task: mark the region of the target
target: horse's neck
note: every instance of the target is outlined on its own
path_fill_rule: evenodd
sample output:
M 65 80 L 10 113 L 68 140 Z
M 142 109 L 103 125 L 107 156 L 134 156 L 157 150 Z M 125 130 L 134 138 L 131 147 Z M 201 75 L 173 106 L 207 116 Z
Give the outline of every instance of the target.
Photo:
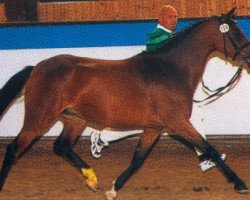
M 182 72 L 183 79 L 185 79 L 186 83 L 189 87 L 191 93 L 194 93 L 197 87 L 199 82 L 201 79 L 205 69 L 206 63 L 210 54 L 214 51 L 213 48 L 213 44 L 212 42 L 213 40 L 209 34 L 205 34 L 206 30 L 202 27 L 200 27 L 196 34 L 187 36 L 183 41 L 169 52 L 172 56 L 176 65 L 175 67 L 180 68 L 177 70 Z M 168 56 L 164 57 L 164 56 L 161 58 L 165 59 L 169 59 L 169 57 Z

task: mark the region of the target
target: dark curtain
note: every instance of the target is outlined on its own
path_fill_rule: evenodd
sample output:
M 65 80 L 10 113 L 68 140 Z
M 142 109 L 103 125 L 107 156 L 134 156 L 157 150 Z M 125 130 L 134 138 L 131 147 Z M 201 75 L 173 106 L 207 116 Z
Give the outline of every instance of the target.
M 24 3 L 25 17 L 26 21 L 37 21 L 37 0 L 25 0 Z
M 3 3 L 5 3 L 7 20 L 11 22 L 30 21 L 37 21 L 37 0 L 7 0 Z

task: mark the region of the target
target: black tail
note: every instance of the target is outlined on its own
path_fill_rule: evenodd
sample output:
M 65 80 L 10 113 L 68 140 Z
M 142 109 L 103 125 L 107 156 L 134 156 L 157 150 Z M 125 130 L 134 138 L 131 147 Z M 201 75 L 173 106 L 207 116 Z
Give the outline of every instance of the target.
M 35 66 L 28 66 L 10 78 L 0 91 L 0 118 L 6 109 L 10 104 L 18 95 L 22 90 L 22 89 L 25 85 L 34 67 Z

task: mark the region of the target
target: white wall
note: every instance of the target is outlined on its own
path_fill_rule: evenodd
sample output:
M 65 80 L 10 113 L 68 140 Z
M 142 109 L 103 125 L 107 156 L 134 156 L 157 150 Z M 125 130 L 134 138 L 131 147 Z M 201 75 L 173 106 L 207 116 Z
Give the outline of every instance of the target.
M 233 89 L 218 100 L 208 105 L 198 104 L 195 103 L 191 120 L 195 127 L 201 132 L 208 134 L 250 134 L 250 126 L 248 126 L 250 119 L 250 92 L 248 88 L 250 85 L 250 77 L 244 69 L 242 77 L 238 83 Z M 0 88 L 4 85 L 8 79 L 25 66 L 30 65 L 35 65 L 40 61 L 59 54 L 69 54 L 87 57 L 91 57 L 107 59 L 122 59 L 130 57 L 144 50 L 145 46 L 135 46 L 133 47 L 111 47 L 60 49 L 21 50 L 4 50 L 0 51 L 0 58 L 1 62 L 0 67 L 1 76 L 0 83 Z M 212 90 L 225 85 L 229 81 L 236 71 L 238 67 L 234 67 L 217 57 L 210 59 L 204 75 L 204 81 Z M 24 111 L 22 98 L 20 101 L 13 105 L 3 118 L 0 124 L 0 137 L 16 136 L 21 128 L 22 127 Z M 62 126 L 59 122 L 46 135 L 54 136 L 59 134 Z M 199 85 L 199 87 L 195 94 L 195 99 L 201 99 L 206 98 Z M 90 133 L 91 129 L 89 129 L 82 134 L 87 135 Z

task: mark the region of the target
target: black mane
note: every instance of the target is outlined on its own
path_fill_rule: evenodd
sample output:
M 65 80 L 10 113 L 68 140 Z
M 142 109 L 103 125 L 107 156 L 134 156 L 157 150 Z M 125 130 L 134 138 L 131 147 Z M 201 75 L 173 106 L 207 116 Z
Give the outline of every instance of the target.
M 179 43 L 189 34 L 199 26 L 205 22 L 213 18 L 217 18 L 216 17 L 215 15 L 214 17 L 206 18 L 198 21 L 186 27 L 182 30 L 178 32 L 174 33 L 170 39 L 166 40 L 166 42 L 162 44 L 162 45 L 155 49 L 147 53 L 152 53 L 157 52 L 163 50 L 167 50 L 171 49 Z

